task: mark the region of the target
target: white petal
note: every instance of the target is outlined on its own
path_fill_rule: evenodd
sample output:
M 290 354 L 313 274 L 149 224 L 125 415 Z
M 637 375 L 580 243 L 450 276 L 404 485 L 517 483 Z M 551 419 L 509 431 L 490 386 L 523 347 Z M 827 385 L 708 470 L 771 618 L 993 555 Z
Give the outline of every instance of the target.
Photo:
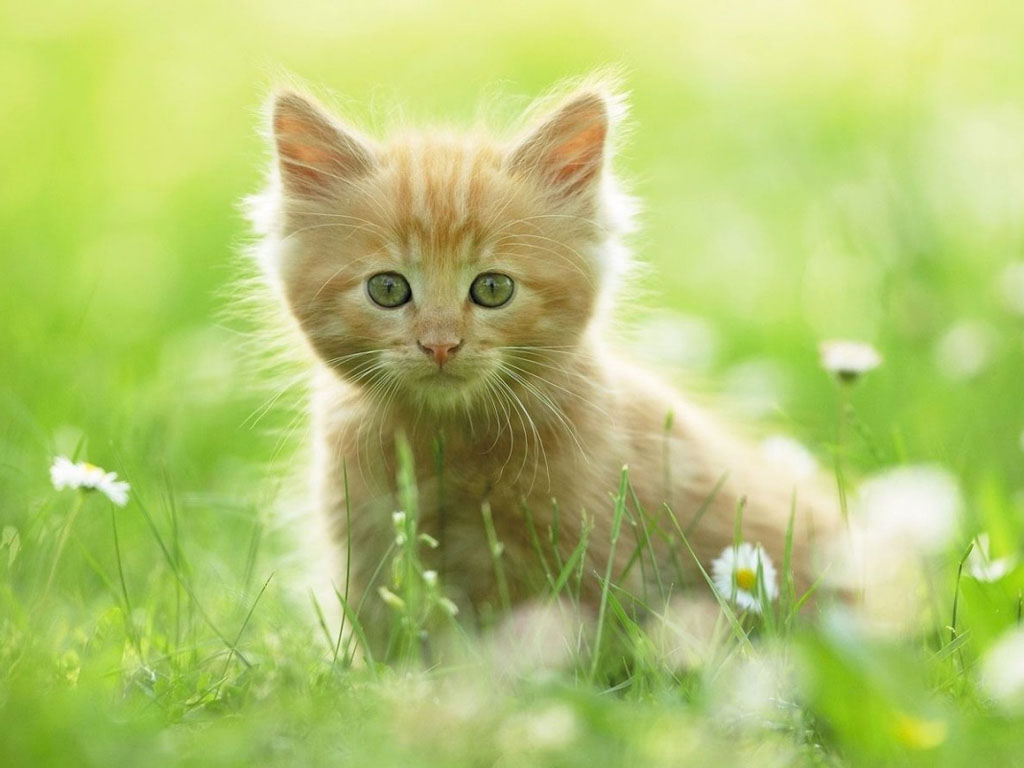
M 59 456 L 55 458 L 50 470 L 51 481 L 57 491 L 69 487 L 77 487 L 75 480 L 77 475 L 76 466 L 66 456 Z
M 736 546 L 726 547 L 712 565 L 712 579 L 719 594 L 727 600 L 733 599 L 738 606 L 744 609 L 760 613 L 762 608 L 759 592 L 763 588 L 764 597 L 771 601 L 776 599 L 778 592 L 776 571 L 769 557 L 760 544 L 754 545 L 748 542 L 743 542 Z M 748 570 L 761 575 L 763 582 L 752 592 L 740 588 L 734 584 L 734 574 L 741 570 Z
M 715 586 L 720 595 L 728 599 L 733 589 L 732 578 L 736 554 L 736 550 L 731 546 L 724 549 L 718 558 L 712 562 L 711 573 Z
M 858 492 L 857 509 L 861 520 L 868 529 L 882 533 L 902 542 L 909 550 L 921 552 L 934 552 L 946 545 L 954 532 L 961 507 L 961 498 L 957 481 L 948 471 L 936 466 L 919 465 L 891 469 L 870 478 L 862 484 Z
M 107 472 L 101 468 L 84 462 L 73 463 L 66 456 L 57 456 L 50 468 L 51 480 L 56 490 L 62 490 L 66 488 L 98 490 L 119 506 L 124 506 L 127 502 L 130 485 L 126 482 L 117 480 L 117 473 Z
M 989 544 L 989 537 L 987 533 L 981 533 L 975 539 L 975 545 L 969 556 L 966 564 L 969 575 L 977 581 L 986 582 L 994 582 L 1001 579 L 1017 567 L 1017 558 L 1014 554 L 1002 558 L 992 559 L 990 555 Z
M 1008 709 L 1019 711 L 1024 707 L 1024 631 L 1017 628 L 1007 633 L 989 649 L 982 659 L 980 683 L 983 690 L 995 701 Z
M 839 340 L 823 342 L 820 347 L 822 367 L 833 373 L 843 375 L 859 375 L 867 372 L 879 366 L 882 361 L 881 355 L 870 345 L 862 342 Z
M 114 481 L 106 483 L 99 488 L 115 505 L 122 507 L 126 505 L 130 488 L 129 483 L 122 481 Z

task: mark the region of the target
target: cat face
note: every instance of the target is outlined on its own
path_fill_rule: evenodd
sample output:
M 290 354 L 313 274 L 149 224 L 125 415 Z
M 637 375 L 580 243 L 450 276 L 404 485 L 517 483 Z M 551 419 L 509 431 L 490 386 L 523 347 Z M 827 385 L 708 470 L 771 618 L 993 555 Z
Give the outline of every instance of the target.
M 274 270 L 288 305 L 318 356 L 340 376 L 374 396 L 395 397 L 439 408 L 470 404 L 495 388 L 528 386 L 532 377 L 578 343 L 594 316 L 600 296 L 608 228 L 602 221 L 601 180 L 611 102 L 599 93 L 580 93 L 520 142 L 508 146 L 482 137 L 424 133 L 397 137 L 382 146 L 355 136 L 304 96 L 279 94 L 274 104 L 273 125 L 279 177 L 280 230 L 275 248 Z

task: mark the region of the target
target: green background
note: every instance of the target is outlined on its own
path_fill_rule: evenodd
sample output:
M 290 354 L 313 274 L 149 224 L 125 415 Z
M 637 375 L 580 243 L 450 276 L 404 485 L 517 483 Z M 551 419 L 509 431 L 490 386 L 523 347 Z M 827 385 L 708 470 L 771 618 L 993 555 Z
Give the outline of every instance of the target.
M 817 343 L 835 336 L 872 341 L 886 360 L 853 394 L 858 427 L 847 451 L 856 475 L 903 462 L 938 462 L 960 477 L 967 504 L 963 543 L 983 525 L 1003 552 L 1016 547 L 1024 505 L 1024 287 L 1006 269 L 1024 258 L 1024 5 L 1011 2 L 768 2 L 276 3 L 2 2 L 0 25 L 0 524 L 18 529 L 22 551 L 4 570 L 0 699 L 4 721 L 34 722 L 13 755 L 42 757 L 54 729 L 109 756 L 145 746 L 200 686 L 198 662 L 165 673 L 181 689 L 144 713 L 134 737 L 102 734 L 122 717 L 118 697 L 116 640 L 93 641 L 117 607 L 109 512 L 91 498 L 77 523 L 51 595 L 39 594 L 71 496 L 54 494 L 46 473 L 54 453 L 75 451 L 129 479 L 167 541 L 180 548 L 212 611 L 233 627 L 290 545 L 272 499 L 300 463 L 302 389 L 253 372 L 264 342 L 237 310 L 241 251 L 251 238 L 238 204 L 262 185 L 268 160 L 260 110 L 272 84 L 292 75 L 324 89 L 370 132 L 395 122 L 469 124 L 485 108 L 501 123 L 559 80 L 609 65 L 622 67 L 632 106 L 629 131 L 615 165 L 644 203 L 636 245 L 638 301 L 626 315 L 640 329 L 626 345 L 640 358 L 660 355 L 645 317 L 652 311 L 679 313 L 703 352 L 664 358 L 665 375 L 709 393 L 752 431 L 782 430 L 803 439 L 828 465 L 835 433 L 836 390 L 818 363 Z M 141 630 L 182 646 L 207 630 L 193 612 L 182 618 L 182 594 L 144 519 L 129 506 L 120 518 L 121 554 Z M 280 719 L 266 692 L 302 700 L 280 672 L 259 694 L 240 684 L 243 719 L 221 727 L 227 752 Z M 256 636 L 300 622 L 275 582 Z M 274 665 L 303 680 L 317 664 L 303 640 L 280 652 Z M 83 667 L 77 693 L 62 699 L 62 660 L 72 651 Z M 964 744 L 1000 742 L 985 725 L 963 722 Z M 312 706 L 295 721 L 312 722 L 334 706 Z M 1010 622 L 1010 595 L 992 625 Z

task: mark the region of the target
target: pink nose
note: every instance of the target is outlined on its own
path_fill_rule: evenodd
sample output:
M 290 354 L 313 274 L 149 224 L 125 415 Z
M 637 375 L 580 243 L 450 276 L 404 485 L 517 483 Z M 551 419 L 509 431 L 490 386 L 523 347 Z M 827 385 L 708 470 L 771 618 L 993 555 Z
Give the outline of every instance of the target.
M 420 348 L 436 362 L 439 366 L 443 366 L 455 353 L 461 346 L 461 341 L 445 341 L 447 342 L 429 343 L 418 342 Z

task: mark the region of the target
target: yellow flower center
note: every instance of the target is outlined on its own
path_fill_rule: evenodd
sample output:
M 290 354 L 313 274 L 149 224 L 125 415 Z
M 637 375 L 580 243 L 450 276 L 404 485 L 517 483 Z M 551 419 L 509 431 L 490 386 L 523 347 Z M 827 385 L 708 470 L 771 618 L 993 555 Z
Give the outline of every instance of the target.
M 897 739 L 910 748 L 921 750 L 931 750 L 943 743 L 948 735 L 948 725 L 944 720 L 919 718 L 905 713 L 897 712 L 893 722 L 893 730 Z
M 753 590 L 757 580 L 756 573 L 750 569 L 746 568 L 736 570 L 735 577 L 736 584 L 738 588 L 748 592 Z
M 88 462 L 83 462 L 82 466 L 87 470 L 91 471 L 95 471 L 99 469 L 97 466 Z

